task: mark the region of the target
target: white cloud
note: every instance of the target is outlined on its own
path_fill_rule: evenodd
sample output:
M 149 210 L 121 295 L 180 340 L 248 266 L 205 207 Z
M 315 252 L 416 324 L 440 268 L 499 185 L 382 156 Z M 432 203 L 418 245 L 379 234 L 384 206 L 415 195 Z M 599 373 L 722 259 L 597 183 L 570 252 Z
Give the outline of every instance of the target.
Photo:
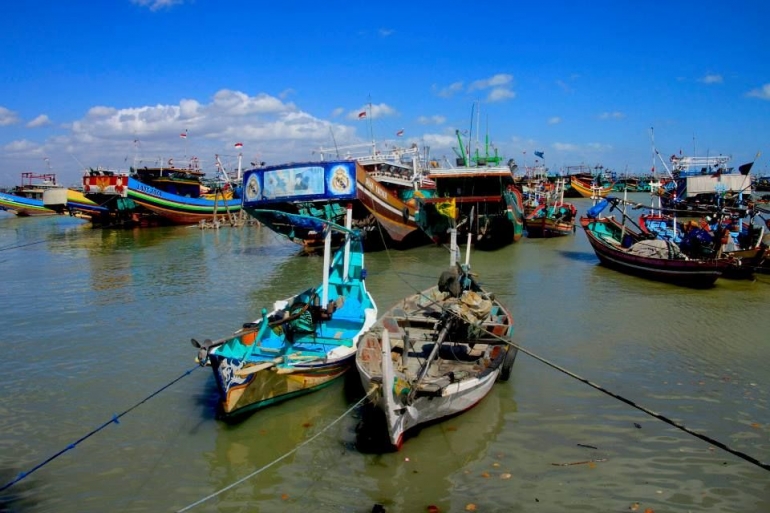
M 180 5 L 184 3 L 184 0 L 131 0 L 132 3 L 141 7 L 148 7 L 150 11 L 154 12 L 166 8 L 170 8 L 176 5 Z
M 570 143 L 554 142 L 552 145 L 553 148 L 558 151 L 578 151 L 580 146 Z
M 476 90 L 491 88 L 498 88 L 503 86 L 507 86 L 512 83 L 513 76 L 509 74 L 497 74 L 487 79 L 476 80 L 469 85 L 468 91 L 470 92 Z
M 491 102 L 495 102 L 513 98 L 517 95 L 511 90 L 507 88 L 503 87 L 496 87 L 490 91 L 487 97 L 487 101 Z
M 559 124 L 563 121 L 562 120 L 561 118 L 557 116 L 552 116 L 554 117 L 549 118 L 547 122 L 547 123 L 552 125 Z
M 31 128 L 35 128 L 43 126 L 50 125 L 51 121 L 47 115 L 41 114 L 26 124 L 26 127 Z
M 117 108 L 105 105 L 94 106 L 86 111 L 80 118 L 60 127 L 60 133 L 37 142 L 20 139 L 3 144 L 2 166 L 12 168 L 29 167 L 30 156 L 46 154 L 64 183 L 77 182 L 80 170 L 72 156 L 87 166 L 98 166 L 126 170 L 135 155 L 141 158 L 181 158 L 185 155 L 197 155 L 207 171 L 211 173 L 215 154 L 231 159 L 238 158 L 232 144 L 242 142 L 245 162 L 260 160 L 274 163 L 311 157 L 313 150 L 331 144 L 331 132 L 337 145 L 358 144 L 369 130 L 359 123 L 336 123 L 302 111 L 293 104 L 265 94 L 249 95 L 243 92 L 224 89 L 207 100 L 183 99 L 176 104 L 163 104 Z M 393 115 L 397 112 L 386 104 L 373 106 L 374 116 Z M 16 115 L 6 109 L 0 112 L 0 119 L 10 119 Z M 183 140 L 178 135 L 186 130 L 189 136 Z
M 419 125 L 440 125 L 446 123 L 446 117 L 439 115 L 435 115 L 431 116 L 419 116 L 416 121 Z
M 19 140 L 13 141 L 3 146 L 3 151 L 9 153 L 24 153 L 24 154 L 32 152 L 41 145 L 25 139 Z
M 760 88 L 754 89 L 747 93 L 747 96 L 752 97 L 756 97 L 765 100 L 770 100 L 770 83 L 765 84 Z M 2 120 L 2 115 L 0 109 L 0 120 Z
M 599 115 L 599 119 L 605 120 L 610 119 L 618 120 L 621 119 L 625 118 L 625 114 L 621 112 L 617 111 L 612 111 L 614 112 L 604 112 Z
M 10 110 L 4 107 L 0 106 L 0 126 L 6 126 L 18 123 L 20 121 L 16 112 Z
M 387 37 L 393 34 L 395 30 L 382 28 L 378 30 L 379 35 L 382 37 Z
M 331 114 L 331 117 L 335 118 L 339 117 L 343 115 L 345 111 L 345 109 L 341 107 L 338 107 L 333 110 Z
M 438 96 L 445 98 L 449 98 L 462 91 L 465 84 L 461 81 L 452 83 L 448 86 L 441 88 L 435 85 L 432 88 Z
M 717 74 L 708 74 L 703 77 L 699 80 L 703 83 L 708 84 L 722 83 L 723 82 L 723 78 L 721 75 Z
M 558 152 L 561 152 L 565 158 L 579 160 L 590 160 L 599 158 L 600 154 L 606 154 L 612 150 L 612 146 L 607 144 L 594 142 L 590 143 L 581 144 L 561 142 L 556 142 L 551 144 L 551 148 Z

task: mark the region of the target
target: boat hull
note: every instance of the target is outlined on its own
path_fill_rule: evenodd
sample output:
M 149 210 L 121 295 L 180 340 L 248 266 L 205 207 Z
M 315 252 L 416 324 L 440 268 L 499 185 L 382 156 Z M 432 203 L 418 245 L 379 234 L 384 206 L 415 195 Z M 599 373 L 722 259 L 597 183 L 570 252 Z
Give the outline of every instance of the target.
M 613 189 L 613 185 L 601 186 L 597 187 L 593 186 L 589 183 L 584 182 L 572 176 L 570 184 L 573 191 L 575 191 L 581 196 L 585 198 L 591 198 L 606 197 Z
M 400 449 L 408 433 L 421 426 L 456 415 L 468 410 L 477 404 L 490 392 L 500 373 L 498 368 L 483 377 L 460 382 L 449 386 L 441 396 L 419 397 L 412 403 L 407 405 L 401 404 L 398 397 L 392 397 L 392 390 L 380 390 L 372 401 L 372 406 L 385 414 L 390 445 L 395 449 Z M 360 343 L 365 344 L 359 354 L 383 354 L 383 348 L 378 339 L 366 336 Z M 364 390 L 371 390 L 373 386 L 378 386 L 385 379 L 374 379 L 366 367 L 358 366 L 359 374 Z M 380 364 L 381 358 L 371 363 Z M 386 348 L 388 358 L 390 355 L 390 348 Z
M 352 353 L 347 357 L 317 365 L 297 366 L 293 368 L 291 373 L 281 373 L 278 367 L 248 375 L 241 378 L 234 376 L 234 371 L 238 366 L 239 362 L 211 353 L 210 358 L 220 395 L 220 414 L 224 417 L 234 417 L 321 389 L 331 384 L 351 368 L 355 354 Z
M 383 184 L 375 179 L 359 164 L 356 171 L 357 189 L 357 198 L 374 217 L 395 246 L 403 248 L 425 244 L 431 242 L 424 234 L 415 220 L 415 215 L 417 211 L 417 206 L 414 200 L 408 203 L 403 201 Z
M 612 223 L 607 219 L 597 219 L 581 218 L 581 224 L 596 255 L 602 264 L 609 268 L 628 274 L 659 281 L 696 288 L 707 288 L 713 286 L 718 278 L 728 269 L 730 264 L 727 259 L 710 259 L 706 260 L 654 258 L 631 254 L 617 242 L 609 242 L 596 231 L 596 224 Z
M 0 193 L 0 208 L 4 209 L 20 217 L 45 216 L 56 215 L 56 212 L 44 206 L 43 200 L 39 200 L 31 198 L 26 198 L 5 193 Z
M 527 236 L 530 238 L 547 238 L 564 236 L 574 234 L 576 228 L 575 224 L 577 211 L 571 204 L 564 204 L 553 206 L 541 205 L 532 212 L 531 216 L 527 218 L 526 223 Z

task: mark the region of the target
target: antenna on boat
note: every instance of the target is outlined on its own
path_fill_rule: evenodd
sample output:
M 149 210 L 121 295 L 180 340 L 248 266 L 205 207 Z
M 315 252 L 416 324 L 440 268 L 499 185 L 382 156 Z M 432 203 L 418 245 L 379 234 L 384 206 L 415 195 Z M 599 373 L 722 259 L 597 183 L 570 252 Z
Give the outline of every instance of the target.
M 339 149 L 337 145 L 336 139 L 334 135 L 333 130 L 331 126 L 329 126 L 330 134 L 331 135 L 335 150 L 337 158 L 339 159 L 340 157 L 339 153 Z M 323 152 L 322 154 L 322 161 L 323 159 Z

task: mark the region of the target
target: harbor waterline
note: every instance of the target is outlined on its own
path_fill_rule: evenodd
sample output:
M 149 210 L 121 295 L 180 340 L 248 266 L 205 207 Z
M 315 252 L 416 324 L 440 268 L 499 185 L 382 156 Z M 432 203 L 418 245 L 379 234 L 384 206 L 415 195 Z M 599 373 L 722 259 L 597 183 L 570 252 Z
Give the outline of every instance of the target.
M 369 511 L 378 503 L 388 511 L 464 511 L 472 504 L 479 511 L 661 511 L 761 512 L 770 510 L 770 475 L 764 469 L 640 411 L 520 352 L 508 382 L 497 383 L 490 394 L 468 412 L 424 428 L 406 440 L 400 452 L 378 454 L 362 451 L 357 443 L 358 408 L 331 426 L 365 394 L 352 372 L 327 388 L 257 412 L 233 424 L 216 419 L 216 391 L 211 369 L 197 367 L 190 339 L 221 338 L 259 316 L 260 309 L 317 282 L 323 258 L 298 256 L 299 248 L 265 228 L 250 226 L 212 230 L 184 227 L 119 230 L 91 229 L 86 222 L 70 217 L 17 218 L 0 211 L 0 343 L 5 363 L 0 381 L 0 487 L 63 450 L 60 455 L 0 493 L 0 511 L 178 511 L 216 493 L 191 511 Z M 628 276 L 601 266 L 580 228 L 573 236 L 550 239 L 525 239 L 494 252 L 471 251 L 471 265 L 480 282 L 509 306 L 516 322 L 514 342 L 550 362 L 762 462 L 770 462 L 768 307 L 770 275 L 739 281 L 719 279 L 712 289 L 695 290 Z M 382 311 L 404 296 L 433 285 L 450 260 L 445 247 L 428 246 L 402 251 L 366 253 L 367 287 Z M 591 205 L 590 200 L 576 199 L 579 215 Z M 220 491 L 265 467 L 260 473 L 225 491 Z

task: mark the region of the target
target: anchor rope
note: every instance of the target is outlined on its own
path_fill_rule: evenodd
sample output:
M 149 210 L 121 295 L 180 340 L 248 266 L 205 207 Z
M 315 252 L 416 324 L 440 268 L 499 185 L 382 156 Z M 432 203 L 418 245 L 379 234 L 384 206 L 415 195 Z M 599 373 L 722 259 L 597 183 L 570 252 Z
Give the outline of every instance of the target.
M 552 368 L 588 385 L 601 392 L 625 403 L 640 411 L 687 433 L 722 449 L 738 457 L 763 469 L 770 471 L 770 464 L 762 462 L 755 458 L 741 451 L 730 447 L 726 444 L 709 436 L 698 432 L 666 416 L 651 410 L 619 394 L 613 392 L 554 363 L 526 349 L 511 341 L 488 332 L 491 335 L 505 342 L 520 351 Z
M 339 416 L 332 421 L 317 433 L 301 443 L 289 451 L 263 466 L 250 473 L 227 486 L 216 491 L 181 509 L 177 510 L 177 513 L 183 513 L 229 490 L 250 479 L 273 466 L 296 452 L 303 447 L 309 444 L 319 437 L 347 416 L 372 395 L 378 389 L 372 388 L 369 392 Z
M 109 421 L 105 422 L 101 425 L 46 459 L 31 469 L 25 472 L 21 472 L 15 479 L 0 487 L 0 492 L 4 491 L 29 476 L 29 475 L 50 463 L 68 451 L 73 449 L 82 442 L 99 432 L 111 424 L 119 424 L 119 419 L 157 395 L 190 374 L 200 366 L 196 366 L 186 371 L 181 375 L 162 387 L 129 408 L 119 414 L 114 415 Z

